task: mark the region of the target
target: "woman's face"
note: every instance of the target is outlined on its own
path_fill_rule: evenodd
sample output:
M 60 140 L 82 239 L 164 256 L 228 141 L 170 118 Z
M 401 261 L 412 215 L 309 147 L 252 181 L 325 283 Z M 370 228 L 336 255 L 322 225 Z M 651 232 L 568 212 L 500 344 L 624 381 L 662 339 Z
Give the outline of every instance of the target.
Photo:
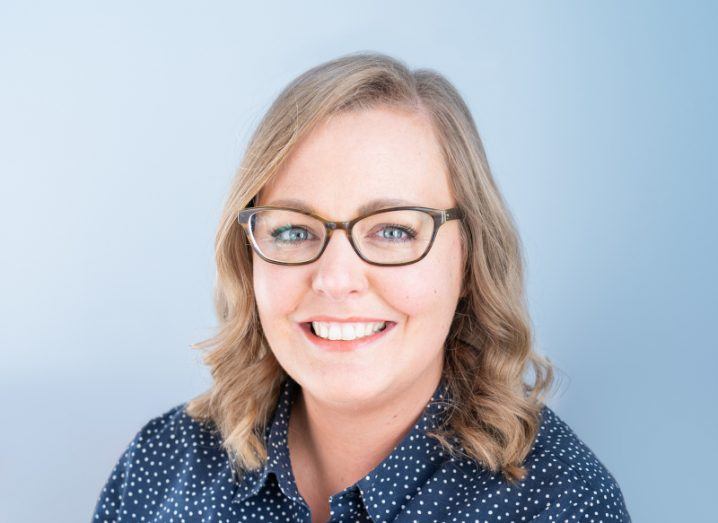
M 408 390 L 431 389 L 441 374 L 444 346 L 462 288 L 462 249 L 458 221 L 452 219 L 440 227 L 431 250 L 422 260 L 413 264 L 393 267 L 371 265 L 361 260 L 352 248 L 344 231 L 336 229 L 321 257 L 309 265 L 283 266 L 266 262 L 253 252 L 253 278 L 258 310 L 264 333 L 274 354 L 286 372 L 315 397 L 338 406 L 390 397 Z M 329 220 L 347 221 L 356 217 L 361 206 L 377 198 L 401 199 L 412 205 L 446 209 L 456 206 L 448 183 L 448 173 L 429 122 L 424 116 L 386 108 L 339 114 L 317 128 L 300 143 L 277 176 L 261 190 L 257 205 L 278 205 L 279 200 L 300 200 L 317 214 Z M 397 323 L 375 341 L 355 350 L 337 351 L 317 347 L 308 337 L 301 324 L 317 316 L 333 318 L 337 321 L 355 317 L 387 320 Z

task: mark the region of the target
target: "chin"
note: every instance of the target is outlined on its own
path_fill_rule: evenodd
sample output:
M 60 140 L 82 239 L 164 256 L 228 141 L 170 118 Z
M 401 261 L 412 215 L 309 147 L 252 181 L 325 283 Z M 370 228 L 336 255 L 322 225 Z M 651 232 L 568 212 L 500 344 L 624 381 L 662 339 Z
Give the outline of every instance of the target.
M 308 387 L 304 387 L 314 396 L 321 401 L 337 404 L 362 404 L 368 402 L 380 395 L 386 389 L 383 385 L 366 379 L 361 375 L 354 373 L 348 373 L 346 376 L 342 373 L 333 373 L 333 376 L 329 379 L 324 378 Z

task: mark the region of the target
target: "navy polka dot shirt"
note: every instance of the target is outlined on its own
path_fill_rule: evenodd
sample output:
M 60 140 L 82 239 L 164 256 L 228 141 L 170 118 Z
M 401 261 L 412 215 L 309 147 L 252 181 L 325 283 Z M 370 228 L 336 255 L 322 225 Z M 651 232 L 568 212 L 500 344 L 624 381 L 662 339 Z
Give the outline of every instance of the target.
M 445 384 L 442 380 L 418 421 L 384 461 L 359 481 L 329 498 L 331 522 L 434 522 L 438 523 L 481 522 L 631 522 L 622 493 L 614 478 L 592 452 L 549 407 L 543 406 L 541 427 L 530 453 L 524 463 L 529 474 L 514 487 L 469 459 L 450 458 L 425 431 L 438 425 L 444 408 Z M 232 467 L 212 425 L 195 421 L 184 412 L 185 404 L 178 405 L 148 422 L 136 435 L 118 461 L 101 492 L 95 508 L 94 521 L 236 522 L 311 522 L 310 510 L 298 491 L 291 467 L 287 442 L 289 412 L 300 386 L 288 376 L 266 434 L 268 461 L 261 470 L 246 473 L 240 478 Z

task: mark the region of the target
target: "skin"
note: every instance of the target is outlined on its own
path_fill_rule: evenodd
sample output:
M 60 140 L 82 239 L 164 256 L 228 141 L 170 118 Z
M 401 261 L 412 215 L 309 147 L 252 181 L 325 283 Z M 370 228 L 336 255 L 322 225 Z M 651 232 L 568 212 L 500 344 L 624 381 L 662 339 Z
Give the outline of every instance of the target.
M 289 445 L 293 470 L 299 490 L 311 508 L 313 521 L 327 521 L 330 497 L 362 478 L 388 456 L 417 420 L 439 382 L 442 373 L 444 346 L 462 288 L 462 247 L 458 220 L 442 224 L 427 256 L 417 263 L 396 267 L 371 266 L 356 255 L 343 231 L 335 231 L 321 258 L 309 265 L 283 266 L 268 263 L 253 253 L 253 278 L 259 316 L 270 347 L 283 368 L 303 388 L 290 414 Z M 406 199 L 416 205 L 448 210 L 456 205 L 449 186 L 449 175 L 427 116 L 384 107 L 337 115 L 320 125 L 298 145 L 279 174 L 260 192 L 258 205 L 270 205 L 283 198 L 301 199 L 327 220 L 348 220 L 357 216 L 360 205 L 379 197 Z M 353 352 L 320 351 L 307 340 L 297 324 L 315 315 L 342 317 L 357 316 L 390 320 L 398 323 L 380 342 Z

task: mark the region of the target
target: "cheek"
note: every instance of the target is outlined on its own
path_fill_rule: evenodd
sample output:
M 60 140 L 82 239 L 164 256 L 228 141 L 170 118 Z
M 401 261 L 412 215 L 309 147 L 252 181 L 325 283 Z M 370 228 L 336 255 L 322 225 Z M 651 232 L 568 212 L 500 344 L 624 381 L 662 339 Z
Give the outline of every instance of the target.
M 436 295 L 433 290 L 433 285 L 425 272 L 414 268 L 408 271 L 406 267 L 396 269 L 402 272 L 377 280 L 379 292 L 384 300 L 394 309 L 409 317 L 419 315 L 428 308 Z
M 461 289 L 461 254 L 452 255 L 453 249 L 443 248 L 430 252 L 425 259 L 418 263 L 396 268 L 396 272 L 391 271 L 382 276 L 381 280 L 377 282 L 380 286 L 382 296 L 395 309 L 406 315 L 410 321 L 412 316 L 425 318 L 434 316 L 438 319 L 442 315 L 452 315 L 456 305 Z M 444 247 L 437 244 L 435 247 Z
M 273 317 L 285 316 L 296 308 L 302 292 L 297 283 L 297 278 L 289 268 L 267 263 L 262 260 L 254 260 L 253 283 L 258 312 L 263 319 L 269 319 Z

